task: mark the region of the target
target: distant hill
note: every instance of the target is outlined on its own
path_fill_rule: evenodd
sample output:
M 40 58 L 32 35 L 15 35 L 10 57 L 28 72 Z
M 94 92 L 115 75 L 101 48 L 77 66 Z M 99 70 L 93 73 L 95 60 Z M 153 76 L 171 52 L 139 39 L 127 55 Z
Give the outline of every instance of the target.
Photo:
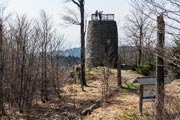
M 132 46 L 119 46 L 119 54 L 121 55 L 122 59 L 122 63 L 124 64 L 128 64 L 132 65 L 136 64 L 137 51 L 136 47 Z M 62 60 L 63 58 L 63 63 L 66 64 L 72 64 L 80 62 L 80 50 L 82 49 L 78 48 L 70 48 L 72 49 L 68 49 L 61 51 L 57 51 L 57 53 L 61 58 Z
M 70 49 L 67 49 L 63 51 L 60 52 L 61 57 L 62 56 L 64 56 L 68 57 L 69 56 L 76 57 L 80 58 L 80 48 L 74 48 Z
M 70 48 L 72 49 L 68 49 L 61 51 L 55 51 L 58 53 L 56 53 L 61 59 L 63 64 L 66 65 L 71 65 L 75 64 L 80 63 L 80 50 L 82 49 L 78 48 Z M 135 65 L 137 61 L 136 62 L 137 58 L 137 51 L 136 47 L 132 46 L 119 46 L 119 51 L 118 51 L 120 56 L 122 57 L 122 63 L 124 64 Z
M 63 50 L 56 51 L 55 55 L 57 55 L 61 61 L 62 64 L 67 65 L 69 66 L 70 64 L 70 66 L 76 64 L 80 62 L 80 48 L 71 48 L 73 49 L 68 49 L 61 51 Z

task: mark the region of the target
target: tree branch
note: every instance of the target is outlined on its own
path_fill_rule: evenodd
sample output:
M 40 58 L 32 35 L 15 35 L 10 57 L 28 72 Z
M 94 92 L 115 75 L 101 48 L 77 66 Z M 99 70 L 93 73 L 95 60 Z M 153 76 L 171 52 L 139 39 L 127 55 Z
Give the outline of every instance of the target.
M 80 7 L 80 3 L 79 3 L 74 0 L 71 1 L 78 6 L 79 7 Z M 77 1 L 81 2 L 79 0 Z

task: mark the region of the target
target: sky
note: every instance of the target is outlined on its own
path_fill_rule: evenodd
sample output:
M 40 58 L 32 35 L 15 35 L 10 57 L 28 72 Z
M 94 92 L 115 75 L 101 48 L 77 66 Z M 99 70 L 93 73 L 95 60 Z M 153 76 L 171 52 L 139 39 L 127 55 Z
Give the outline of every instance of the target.
M 62 23 L 61 16 L 64 12 L 65 11 L 65 7 L 71 8 L 78 11 L 77 7 L 74 4 L 70 3 L 64 3 L 65 0 L 2 0 L 7 3 L 7 11 L 12 13 L 25 14 L 30 18 L 38 18 L 39 14 L 42 9 L 46 11 L 48 15 L 52 16 L 53 20 L 58 28 L 58 30 L 60 33 L 65 35 L 66 42 L 64 43 L 68 46 L 66 47 L 79 47 L 80 45 L 80 37 L 79 26 L 76 26 L 62 27 L 61 24 Z M 129 8 L 128 0 L 85 0 L 85 8 L 87 13 L 90 14 L 94 13 L 96 10 L 103 11 L 103 13 L 110 13 L 115 14 L 115 20 L 117 21 L 118 27 L 119 28 L 122 26 L 122 25 L 124 21 L 124 17 L 128 14 Z M 119 33 L 119 35 L 122 35 L 120 29 L 118 29 Z M 91 17 L 88 17 L 88 21 L 90 18 Z

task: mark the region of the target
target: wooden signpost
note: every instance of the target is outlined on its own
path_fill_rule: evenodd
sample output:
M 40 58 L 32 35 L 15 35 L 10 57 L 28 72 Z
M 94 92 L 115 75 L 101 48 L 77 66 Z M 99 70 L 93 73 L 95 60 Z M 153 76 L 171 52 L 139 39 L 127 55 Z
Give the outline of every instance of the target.
M 134 83 L 138 83 L 140 84 L 140 88 L 139 103 L 139 110 L 142 115 L 143 102 L 154 102 L 156 97 L 156 90 L 157 78 L 155 77 L 140 77 L 138 78 L 134 81 Z M 164 75 L 165 84 L 167 84 L 171 82 L 166 75 L 165 77 Z

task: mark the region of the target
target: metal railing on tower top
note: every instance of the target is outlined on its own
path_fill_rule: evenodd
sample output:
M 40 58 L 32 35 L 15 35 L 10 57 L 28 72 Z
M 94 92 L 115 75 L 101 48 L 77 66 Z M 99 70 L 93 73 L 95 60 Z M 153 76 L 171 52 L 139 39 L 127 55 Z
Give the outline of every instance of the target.
M 92 14 L 91 16 L 91 20 L 96 21 L 114 21 L 114 14 Z

